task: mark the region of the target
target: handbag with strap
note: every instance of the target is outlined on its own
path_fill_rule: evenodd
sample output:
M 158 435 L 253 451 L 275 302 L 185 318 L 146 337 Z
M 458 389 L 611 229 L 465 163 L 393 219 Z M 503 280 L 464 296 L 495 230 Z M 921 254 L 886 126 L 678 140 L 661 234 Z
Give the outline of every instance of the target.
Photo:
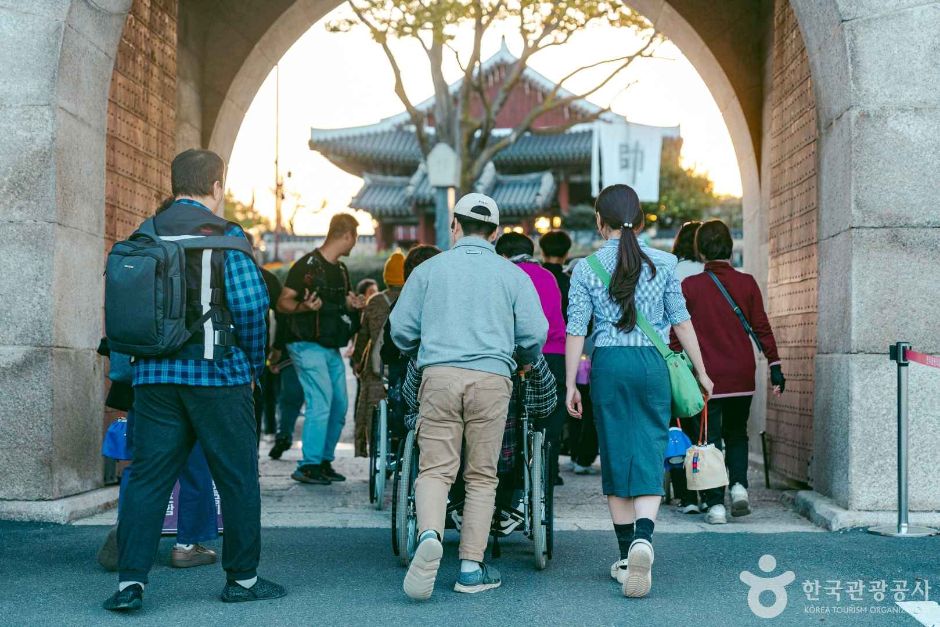
M 725 287 L 714 273 L 710 271 L 706 271 L 726 300 L 741 323 L 746 333 L 755 343 L 760 353 L 764 354 L 764 348 L 759 338 L 754 331 L 740 307 L 739 307 Z
M 655 329 L 646 319 L 637 306 L 636 311 L 636 325 L 647 337 L 657 349 L 665 360 L 669 376 L 672 399 L 672 416 L 682 418 L 694 416 L 700 413 L 706 404 L 700 386 L 694 375 L 691 362 L 685 352 L 674 352 L 669 348 Z M 589 265 L 605 286 L 609 288 L 611 278 L 610 274 L 594 254 L 586 258 Z
M 664 466 L 666 470 L 683 468 L 686 454 L 692 443 L 690 439 L 682 430 L 681 424 L 677 419 L 677 426 L 669 428 L 667 444 L 665 453 Z
M 688 490 L 698 491 L 727 486 L 729 481 L 723 453 L 713 444 L 707 443 L 708 421 L 707 404 L 703 411 L 698 442 L 687 450 L 684 463 Z

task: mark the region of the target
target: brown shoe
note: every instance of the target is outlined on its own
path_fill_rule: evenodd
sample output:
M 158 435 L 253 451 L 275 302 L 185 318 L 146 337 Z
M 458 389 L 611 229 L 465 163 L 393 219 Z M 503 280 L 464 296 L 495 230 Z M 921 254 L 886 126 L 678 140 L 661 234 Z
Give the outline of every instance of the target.
M 217 560 L 216 552 L 198 544 L 194 544 L 191 549 L 186 549 L 178 547 L 173 548 L 171 556 L 171 566 L 178 568 L 185 568 L 211 564 L 215 563 Z

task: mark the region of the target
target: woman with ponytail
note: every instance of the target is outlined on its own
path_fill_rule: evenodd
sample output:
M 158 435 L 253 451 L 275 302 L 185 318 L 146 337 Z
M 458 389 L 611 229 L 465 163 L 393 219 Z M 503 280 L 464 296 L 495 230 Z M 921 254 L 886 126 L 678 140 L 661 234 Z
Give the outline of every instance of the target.
M 663 492 L 663 466 L 671 409 L 671 392 L 665 359 L 637 323 L 639 313 L 667 345 L 672 328 L 692 362 L 703 390 L 710 395 L 713 386 L 704 369 L 699 346 L 675 271 L 678 259 L 671 254 L 648 247 L 637 238 L 644 227 L 644 217 L 636 191 L 626 185 L 612 185 L 600 192 L 595 205 L 597 229 L 606 242 L 596 253 L 596 258 L 577 264 L 571 278 L 566 345 L 566 404 L 571 417 L 580 418 L 583 404 L 576 383 L 577 369 L 590 320 L 594 319 L 594 350 L 590 387 L 600 445 L 603 492 L 607 497 L 621 555 L 611 568 L 611 576 L 621 583 L 624 596 L 644 597 L 651 588 L 651 569 L 654 557 L 652 539 L 654 525 Z

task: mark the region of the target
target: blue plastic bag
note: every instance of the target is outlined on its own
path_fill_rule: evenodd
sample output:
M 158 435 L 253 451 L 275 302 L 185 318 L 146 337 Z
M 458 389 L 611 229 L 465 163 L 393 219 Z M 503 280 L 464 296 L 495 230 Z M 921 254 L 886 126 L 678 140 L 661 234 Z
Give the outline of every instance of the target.
M 688 436 L 682 431 L 680 427 L 670 427 L 668 434 L 668 440 L 665 455 L 665 464 L 665 469 L 682 468 L 687 450 L 693 445 Z
M 111 458 L 118 460 L 128 460 L 132 459 L 132 455 L 130 447 L 127 440 L 127 422 L 126 418 L 120 418 L 111 423 L 105 433 L 102 444 L 102 455 Z

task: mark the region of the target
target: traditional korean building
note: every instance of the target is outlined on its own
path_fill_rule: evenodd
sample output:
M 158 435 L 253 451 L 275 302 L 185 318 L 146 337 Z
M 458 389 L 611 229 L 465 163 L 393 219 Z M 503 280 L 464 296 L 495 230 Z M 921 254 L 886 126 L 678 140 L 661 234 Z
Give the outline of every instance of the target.
M 551 110 L 535 120 L 532 132 L 524 134 L 509 147 L 495 156 L 476 183 L 475 190 L 492 196 L 499 205 L 503 224 L 506 228 L 520 227 L 526 232 L 533 232 L 537 223 L 558 226 L 571 205 L 592 202 L 592 163 L 594 167 L 595 189 L 598 173 L 599 147 L 598 126 L 605 123 L 655 137 L 659 144 L 663 138 L 678 138 L 678 127 L 664 128 L 633 124 L 587 100 L 579 99 L 564 107 Z M 310 148 L 320 153 L 341 169 L 363 178 L 363 186 L 350 202 L 349 207 L 369 212 L 376 222 L 376 244 L 381 249 L 399 243 L 433 243 L 435 238 L 435 190 L 429 184 L 423 157 L 408 112 L 403 112 L 371 125 L 340 129 L 311 129 Z M 497 133 L 508 133 L 555 88 L 554 82 L 528 67 L 497 118 Z M 501 50 L 482 64 L 487 89 L 496 92 L 517 60 L 503 43 Z M 644 164 L 639 145 L 623 145 L 615 158 L 623 161 Z M 540 134 L 538 129 L 571 125 L 564 133 Z M 421 111 L 430 112 L 434 104 L 433 97 L 415 106 Z M 654 154 L 656 182 L 658 178 L 660 144 Z M 460 87 L 460 80 L 451 85 L 451 93 L 456 95 Z M 565 98 L 572 94 L 562 89 L 558 97 Z

